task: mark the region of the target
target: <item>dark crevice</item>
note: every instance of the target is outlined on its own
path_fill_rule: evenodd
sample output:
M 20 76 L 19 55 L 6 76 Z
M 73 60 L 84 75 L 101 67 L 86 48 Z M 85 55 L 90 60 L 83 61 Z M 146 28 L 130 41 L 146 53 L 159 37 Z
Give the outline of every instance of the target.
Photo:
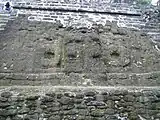
M 94 59 L 101 58 L 103 56 L 100 54 L 95 54 L 97 55 L 93 55 L 92 58 Z
M 46 40 L 48 41 L 52 41 L 54 39 L 45 37 Z
M 48 51 L 49 52 L 45 52 L 44 55 L 45 58 L 54 58 L 55 54 L 55 53 Z
M 25 7 L 19 6 L 21 7 L 17 6 L 13 6 L 14 9 L 24 9 L 37 10 L 50 11 L 54 11 L 69 12 L 78 12 L 89 13 L 93 13 L 108 14 L 119 15 L 134 16 L 141 16 L 141 14 L 135 13 L 126 13 L 116 12 L 102 11 L 89 11 L 81 9 L 75 10 L 66 9 L 58 8 L 45 8 L 33 7 L 35 8 L 31 7 Z
M 75 42 L 75 43 L 79 43 L 83 42 L 83 41 L 79 39 L 80 40 L 76 39 Z
M 68 58 L 71 59 L 75 59 L 76 57 L 76 55 L 72 54 L 68 54 Z
M 61 66 L 62 61 L 60 59 L 57 64 L 58 65 L 56 66 L 60 68 Z
M 116 52 L 112 52 L 110 55 L 113 57 L 114 56 L 115 57 L 119 57 L 121 55 L 119 53 L 115 51 Z

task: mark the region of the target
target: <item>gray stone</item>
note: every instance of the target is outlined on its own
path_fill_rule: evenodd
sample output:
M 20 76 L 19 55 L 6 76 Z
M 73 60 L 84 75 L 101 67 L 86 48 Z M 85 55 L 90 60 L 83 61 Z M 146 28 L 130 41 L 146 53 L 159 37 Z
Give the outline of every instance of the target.
M 0 108 L 5 108 L 10 106 L 12 104 L 9 102 L 0 102 Z
M 96 109 L 96 110 L 91 111 L 90 115 L 96 117 L 100 117 L 104 116 L 104 111 L 100 109 Z
M 96 99 L 93 97 L 84 97 L 84 102 L 87 103 L 91 101 L 94 101 Z
M 83 99 L 76 99 L 75 97 L 74 102 L 74 103 L 79 104 L 81 104 L 83 101 Z
M 87 91 L 89 92 L 85 92 L 85 96 L 92 96 L 92 97 L 96 95 L 96 93 L 92 91 Z
M 61 117 L 57 115 L 49 117 L 49 119 L 47 120 L 61 120 Z
M 6 102 L 8 99 L 4 97 L 0 97 L 0 102 Z
M 25 99 L 28 100 L 36 100 L 40 97 L 38 96 L 29 96 Z
M 2 97 L 8 98 L 12 96 L 12 93 L 10 92 L 2 92 L 1 94 L 1 98 Z
M 115 114 L 115 110 L 110 108 L 108 108 L 105 110 L 105 114 L 110 115 L 111 115 Z
M 13 116 L 17 114 L 17 110 L 15 109 L 10 109 L 8 110 L 0 110 L 0 116 Z
M 79 109 L 86 109 L 87 107 L 88 106 L 81 104 L 76 105 L 76 108 Z
M 75 98 L 73 97 L 75 97 L 75 93 L 67 92 L 66 92 L 63 94 L 67 97 Z
M 60 97 L 62 98 L 58 100 L 62 105 L 67 105 L 75 103 L 73 102 L 75 101 L 71 98 L 65 97 Z
M 84 96 L 84 94 L 82 93 L 76 93 L 76 98 L 78 99 L 82 99 Z
M 125 95 L 123 99 L 126 101 L 130 102 L 134 102 L 135 101 L 135 97 L 132 95 Z
M 0 116 L 0 120 L 6 120 L 6 117 Z
M 31 110 L 28 108 L 23 108 L 19 110 L 18 109 L 18 114 L 25 114 L 29 112 Z
M 103 102 L 93 101 L 88 102 L 86 105 L 89 106 L 105 106 L 105 103 Z
M 106 120 L 117 120 L 117 117 L 115 116 L 108 116 L 107 115 Z
M 50 92 L 45 94 L 47 95 L 45 96 L 55 97 L 56 96 L 55 92 Z
M 66 115 L 74 115 L 78 114 L 78 110 L 74 109 L 67 111 L 63 111 L 63 114 Z
M 89 110 L 85 109 L 78 109 L 78 115 L 89 116 L 90 115 Z
M 118 28 L 111 28 L 111 32 L 114 34 L 119 34 L 118 30 L 116 29 Z
M 45 110 L 49 112 L 48 113 L 52 112 L 56 112 L 60 110 L 61 109 L 60 106 L 55 106 L 53 107 L 48 107 L 50 108 L 45 107 L 48 109 Z
M 123 28 L 118 28 L 118 34 L 123 35 L 127 35 L 127 31 Z
M 35 115 L 27 115 L 23 118 L 26 120 L 38 120 L 38 114 L 33 114 Z
M 53 102 L 54 100 L 54 98 L 49 96 L 44 96 L 41 98 L 41 102 L 44 103 L 49 102 Z
M 70 110 L 74 108 L 76 106 L 72 104 L 67 104 L 69 105 L 63 105 L 61 108 L 64 110 Z

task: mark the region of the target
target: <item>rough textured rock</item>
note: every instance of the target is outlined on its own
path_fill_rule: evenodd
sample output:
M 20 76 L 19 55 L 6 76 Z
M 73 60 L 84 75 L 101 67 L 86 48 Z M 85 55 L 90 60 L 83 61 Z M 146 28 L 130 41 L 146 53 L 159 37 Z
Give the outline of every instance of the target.
M 159 51 L 156 50 L 150 40 L 139 32 L 135 32 L 120 28 L 109 22 L 107 26 L 111 26 L 111 30 L 107 31 L 102 26 L 98 25 L 90 29 L 84 28 L 76 29 L 72 28 L 68 29 L 64 28 L 60 28 L 56 24 L 35 22 L 30 22 L 23 20 L 18 19 L 11 24 L 6 31 L 1 34 L 1 45 L 3 45 L 1 49 L 1 71 L 26 72 L 34 72 L 51 68 L 59 68 L 61 72 L 62 70 L 67 73 L 75 72 L 78 73 L 89 73 L 126 72 L 138 72 L 140 73 L 154 71 L 158 71 L 160 67 L 159 58 Z
M 160 92 L 159 88 L 150 89 L 140 88 L 125 88 L 105 88 L 101 89 L 89 88 L 74 88 L 70 89 L 69 86 L 67 89 L 62 87 L 58 89 L 53 87 L 47 87 L 45 88 L 33 87 L 28 88 L 24 87 L 12 87 L 11 92 L 2 88 L 0 93 L 2 97 L 6 92 L 11 94 L 8 99 L 10 101 L 10 105 L 4 108 L 0 106 L 0 120 L 23 120 L 21 119 L 29 120 L 37 120 L 41 119 L 52 120 L 60 120 L 64 119 L 71 120 L 129 120 L 135 120 L 144 119 L 149 120 L 153 119 L 156 120 L 160 119 L 159 115 L 160 113 Z M 91 97 L 95 98 L 95 94 L 93 94 L 93 89 L 98 97 L 99 96 L 105 98 L 106 96 L 105 92 L 108 94 L 107 99 L 88 99 L 88 101 L 85 99 Z M 48 99 L 50 93 L 54 93 L 54 102 Z M 76 96 L 69 98 L 71 97 L 66 97 L 66 92 Z M 25 99 L 22 101 L 14 101 L 20 97 Z M 7 101 L 0 103 L 4 105 Z M 117 97 L 121 99 L 111 99 Z M 81 102 L 74 102 L 78 100 L 81 100 Z M 58 97 L 61 93 L 61 98 Z M 119 94 L 113 94 L 117 92 Z
M 20 16 L 17 20 L 11 21 L 5 31 L 0 34 L 1 49 L 0 54 L 0 71 L 2 72 L 23 73 L 21 74 L 1 74 L 1 85 L 11 85 L 15 84 L 28 85 L 39 85 L 44 84 L 61 85 L 65 84 L 80 85 L 130 85 L 134 84 L 137 85 L 156 85 L 160 84 L 159 79 L 159 73 L 153 73 L 160 70 L 160 54 L 156 47 L 155 43 L 149 40 L 149 38 L 142 33 L 138 31 L 132 31 L 127 29 L 119 28 L 116 24 L 108 22 L 105 26 L 95 24 L 92 28 L 71 28 L 73 27 L 64 28 L 59 24 L 46 23 L 38 22 L 29 22 L 24 16 Z M 107 74 L 109 73 L 122 73 L 120 74 Z M 46 73 L 56 73 L 54 74 L 44 74 Z M 37 74 L 39 73 L 45 73 L 43 74 Z M 142 74 L 147 73 L 149 74 Z
M 159 78 L 160 80 L 160 61 L 159 44 L 151 42 L 146 34 L 135 30 L 131 30 L 118 27 L 115 22 L 122 22 L 126 21 L 130 24 L 125 23 L 128 26 L 132 25 L 137 27 L 137 23 L 141 25 L 139 18 L 131 18 L 119 15 L 107 15 L 101 16 L 99 13 L 94 16 L 81 13 L 74 13 L 70 12 L 62 13 L 63 12 L 32 11 L 31 17 L 19 16 L 15 21 L 11 21 L 5 30 L 0 33 L 0 116 L 0 120 L 140 120 L 160 120 L 160 92 L 159 87 L 150 87 L 160 85 Z M 27 2 L 21 3 L 23 1 L 20 0 L 18 4 L 22 7 L 25 6 L 42 8 L 48 4 L 54 9 L 52 2 L 45 1 L 44 4 L 38 2 L 38 5 Z M 65 27 L 56 19 L 59 18 L 65 21 L 70 26 L 78 22 L 74 21 L 79 18 L 83 21 L 81 25 L 86 27 Z M 105 26 L 98 24 L 89 25 L 93 22 L 93 18 L 96 23 L 104 23 L 104 20 L 108 19 L 112 19 L 113 23 L 107 21 Z M 50 22 L 57 21 L 56 25 L 52 23 L 30 22 L 26 19 L 32 20 L 45 21 Z M 33 85 L 31 86 L 25 86 L 7 87 L 9 85 Z M 23 14 L 27 13 L 31 10 L 22 10 Z M 112 11 L 117 11 L 117 4 L 115 7 Z M 74 6 L 72 5 L 67 3 L 68 8 Z M 54 5 L 58 5 L 62 1 L 58 1 Z M 103 87 L 105 86 L 120 86 L 118 87 Z M 82 6 L 83 10 L 89 6 Z M 134 22 L 136 21 L 136 25 L 127 21 Z M 124 7 L 125 11 L 130 12 L 130 11 Z M 135 85 L 136 87 L 126 87 Z M 149 86 L 147 87 L 138 87 L 139 86 Z M 96 19 L 95 20 L 95 16 L 100 18 Z M 55 87 L 51 87 L 50 85 L 54 85 Z M 87 23 L 90 27 L 86 26 Z M 1 87 L 6 84 L 7 86 Z M 62 86 L 56 86 L 57 85 L 64 85 Z

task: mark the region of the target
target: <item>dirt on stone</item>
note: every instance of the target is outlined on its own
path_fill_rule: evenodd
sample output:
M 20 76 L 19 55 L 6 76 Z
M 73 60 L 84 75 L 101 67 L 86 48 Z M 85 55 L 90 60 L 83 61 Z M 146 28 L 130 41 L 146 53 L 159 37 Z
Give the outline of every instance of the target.
M 105 26 L 93 24 L 92 28 L 73 28 L 71 27 L 65 28 L 59 23 L 55 24 L 51 23 L 39 22 L 31 22 L 27 20 L 25 16 L 20 16 L 15 20 L 10 22 L 7 27 L 4 31 L 0 33 L 0 72 L 32 72 L 30 73 L 39 72 L 57 72 L 59 71 L 67 73 L 111 73 L 142 73 L 160 70 L 160 52 L 157 43 L 156 45 L 148 38 L 146 34 L 142 33 L 139 31 L 130 30 L 126 28 L 119 28 L 115 23 L 107 22 Z

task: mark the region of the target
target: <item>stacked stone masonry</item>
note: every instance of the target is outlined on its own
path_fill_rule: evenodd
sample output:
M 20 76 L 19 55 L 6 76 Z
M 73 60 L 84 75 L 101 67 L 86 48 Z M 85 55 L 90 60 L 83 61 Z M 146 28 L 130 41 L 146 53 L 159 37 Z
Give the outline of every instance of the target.
M 21 0 L 17 1 L 12 1 L 12 5 L 14 8 L 21 9 L 17 11 L 16 10 L 17 14 L 28 14 L 30 15 L 28 19 L 32 21 L 36 21 L 53 22 L 59 21 L 65 26 L 69 26 L 82 27 L 86 26 L 89 27 L 94 23 L 101 24 L 105 25 L 106 21 L 109 21 L 116 22 L 118 26 L 123 27 L 132 28 L 140 30 L 142 30 L 148 34 L 153 40 L 158 41 L 159 41 L 160 36 L 159 32 L 159 28 L 156 22 L 154 25 L 149 24 L 146 24 L 142 17 L 138 16 L 142 13 L 140 13 L 141 10 L 137 6 L 125 4 L 121 4 L 113 3 L 109 1 L 81 1 L 55 1 L 57 0 L 52 1 L 46 0 L 48 1 L 36 1 L 34 0 L 30 1 L 26 1 Z M 82 13 L 81 12 L 77 13 L 78 12 L 72 12 L 72 10 L 81 11 L 86 11 Z M 99 13 L 88 13 L 89 11 L 94 12 L 101 12 Z M 0 0 L 4 3 L 7 2 L 4 0 Z M 123 14 L 134 15 L 132 16 L 128 16 Z M 58 10 L 60 12 L 55 12 L 54 10 Z M 150 25 L 152 26 L 152 30 L 151 28 L 147 28 L 151 26 Z M 112 14 L 105 14 L 107 13 L 111 13 Z M 47 10 L 51 10 L 52 11 L 47 11 Z M 113 13 L 116 13 L 115 16 Z M 35 10 L 38 9 L 40 10 Z M 69 11 L 71 12 L 66 12 Z
M 160 62 L 160 45 L 151 41 L 145 33 L 150 34 L 155 40 L 159 41 L 159 24 L 155 23 L 145 23 L 139 15 L 139 9 L 133 6 L 129 8 L 125 3 L 123 7 L 118 4 L 114 4 L 106 6 L 107 1 L 103 1 L 104 3 L 95 2 L 91 4 L 83 1 L 83 3 L 79 2 L 49 1 L 31 1 L 13 0 L 12 4 L 14 8 L 10 14 L 5 12 L 2 15 L 0 12 L 0 28 L 5 31 L 0 32 L 0 120 L 160 120 Z M 83 12 L 74 12 L 69 10 L 83 10 Z M 9 22 L 5 28 L 5 26 L 9 19 L 13 18 L 14 20 Z M 104 14 L 96 13 L 91 13 L 91 11 L 101 12 Z M 7 14 L 10 18 L 3 20 Z M 56 9 L 61 9 L 61 11 L 53 11 Z M 5 3 L 7 0 L 0 0 Z M 111 12 L 107 15 L 105 12 Z M 143 32 L 134 29 L 143 30 Z M 19 17 L 15 18 L 18 13 Z M 121 14 L 114 14 L 117 12 Z M 127 16 L 131 14 L 133 16 Z M 89 11 L 90 13 L 84 12 Z
M 61 23 L 65 26 L 82 27 L 91 27 L 93 23 L 101 24 L 105 25 L 106 21 L 116 22 L 118 26 L 122 27 L 126 27 L 138 29 L 140 26 L 144 26 L 145 24 L 136 16 L 132 17 L 123 15 L 110 15 L 108 14 L 106 15 L 98 13 L 97 14 L 93 13 L 87 14 L 89 13 L 85 13 L 65 12 L 55 12 L 37 11 L 27 11 L 21 10 L 20 13 L 31 13 L 31 16 L 28 17 L 29 20 L 34 21 L 43 21 L 52 22 L 61 21 Z
M 140 12 L 140 8 L 139 10 L 136 6 L 129 6 L 126 4 L 121 4 L 113 3 L 109 0 L 104 0 L 100 1 L 94 0 L 81 0 L 83 1 L 77 0 L 67 0 L 69 1 L 61 0 L 45 0 L 47 1 L 39 0 L 41 1 L 31 0 L 27 1 L 21 0 L 20 1 L 14 0 L 16 1 L 12 1 L 12 3 L 13 7 L 17 7 L 34 8 L 54 9 L 60 9 L 73 10 L 71 9 L 77 10 L 79 9 L 89 11 L 95 11 L 108 12 L 106 11 L 113 12 L 126 13 L 137 14 Z M 7 0 L 0 0 L 4 2 Z
M 0 120 L 160 120 L 160 89 L 134 88 L 130 89 L 112 88 L 104 88 L 100 89 L 96 88 L 88 88 L 90 89 L 83 88 L 75 89 L 74 87 L 70 88 L 54 88 L 48 86 L 47 88 L 27 87 L 20 88 L 14 87 L 8 88 L 8 91 L 1 87 L 0 106 Z

